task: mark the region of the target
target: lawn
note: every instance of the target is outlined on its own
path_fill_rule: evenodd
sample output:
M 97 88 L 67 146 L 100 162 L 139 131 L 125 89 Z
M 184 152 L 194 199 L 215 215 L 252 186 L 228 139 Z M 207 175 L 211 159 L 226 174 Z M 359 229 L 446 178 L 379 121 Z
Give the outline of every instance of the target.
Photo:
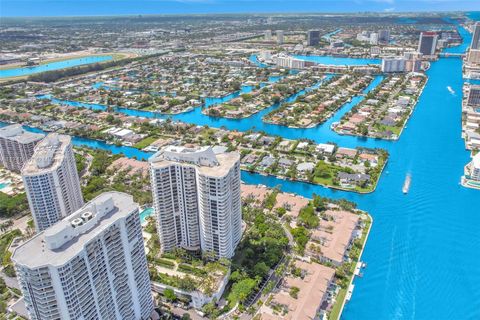
M 331 186 L 333 185 L 333 178 L 336 177 L 337 173 L 341 171 L 344 172 L 350 172 L 351 169 L 338 166 L 334 164 L 330 164 L 323 161 L 319 161 L 316 166 L 314 174 L 313 183 Z
M 328 319 L 332 320 L 336 320 L 339 319 L 342 308 L 343 302 L 346 296 L 347 290 L 348 289 L 340 289 L 338 294 L 336 298 L 336 301 L 328 317 Z
M 239 108 L 239 106 L 237 106 L 229 104 L 224 104 L 221 106 L 225 109 L 230 110 L 238 110 Z
M 142 149 L 148 146 L 157 140 L 159 138 L 152 136 L 145 138 L 134 145 L 135 148 Z

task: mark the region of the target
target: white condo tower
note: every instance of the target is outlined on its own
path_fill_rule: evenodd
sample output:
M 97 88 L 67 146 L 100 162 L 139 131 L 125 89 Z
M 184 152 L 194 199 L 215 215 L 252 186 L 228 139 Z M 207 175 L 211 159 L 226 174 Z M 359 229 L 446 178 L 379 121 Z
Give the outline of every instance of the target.
M 32 320 L 112 319 L 139 320 L 149 319 L 153 307 L 147 263 L 141 229 L 138 204 L 134 202 L 132 196 L 117 192 L 108 192 L 100 195 L 74 213 L 53 226 L 38 234 L 15 250 L 12 259 L 14 263 L 27 310 Z
M 24 166 L 22 170 L 22 176 L 29 204 L 34 220 L 37 232 L 44 230 L 79 209 L 84 203 L 82 194 L 73 151 L 70 136 L 51 133 L 36 146 L 34 154 Z
M 192 148 L 169 146 L 163 149 L 150 158 L 152 190 L 158 230 L 162 252 L 169 251 L 176 247 L 213 253 L 218 258 L 224 257 L 231 258 L 242 235 L 240 180 L 240 157 L 238 153 L 228 153 L 214 154 L 212 147 Z

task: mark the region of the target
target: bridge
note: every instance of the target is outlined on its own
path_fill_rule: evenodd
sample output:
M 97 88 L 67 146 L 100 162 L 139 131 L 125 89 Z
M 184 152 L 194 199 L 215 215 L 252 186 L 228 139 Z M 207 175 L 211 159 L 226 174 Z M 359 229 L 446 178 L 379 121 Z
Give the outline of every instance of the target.
M 464 58 L 466 55 L 463 53 L 450 53 L 446 52 L 448 53 L 441 52 L 443 53 L 439 53 L 439 57 L 446 57 L 444 58 L 453 57 Z

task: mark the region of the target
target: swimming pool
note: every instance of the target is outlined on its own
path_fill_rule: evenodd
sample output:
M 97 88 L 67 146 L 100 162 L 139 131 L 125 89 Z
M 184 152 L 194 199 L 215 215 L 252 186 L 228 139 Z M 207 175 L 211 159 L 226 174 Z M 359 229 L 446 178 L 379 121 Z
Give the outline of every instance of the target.
M 0 190 L 1 190 L 8 187 L 10 184 L 11 183 L 6 182 L 4 183 L 0 183 Z
M 152 208 L 147 208 L 140 212 L 140 216 L 141 224 L 143 225 L 146 221 L 146 220 L 149 216 L 153 215 L 154 211 L 154 209 Z

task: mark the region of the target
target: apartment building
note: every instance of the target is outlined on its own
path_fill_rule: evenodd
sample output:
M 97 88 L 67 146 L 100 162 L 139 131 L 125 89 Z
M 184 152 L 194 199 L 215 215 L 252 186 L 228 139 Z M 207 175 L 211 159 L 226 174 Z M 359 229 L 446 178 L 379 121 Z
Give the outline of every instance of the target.
M 23 129 L 21 125 L 15 124 L 0 128 L 0 164 L 4 166 L 7 169 L 19 173 L 25 163 L 33 154 L 35 145 L 41 140 L 43 139 L 44 135 L 30 132 Z
M 27 310 L 32 320 L 111 319 L 140 320 L 149 319 L 153 308 L 149 277 L 140 223 L 138 204 L 134 202 L 132 196 L 117 192 L 108 192 L 100 195 L 74 213 L 53 226 L 38 234 L 15 250 L 12 257 Z
M 434 32 L 422 32 L 420 35 L 418 49 L 417 51 L 423 54 L 423 55 L 430 56 L 435 54 L 436 49 L 437 45 L 438 35 Z
M 157 226 L 162 252 L 170 251 L 178 246 L 191 251 L 213 252 L 217 258 L 225 257 L 231 258 L 242 235 L 241 216 L 240 177 L 240 155 L 234 152 L 215 154 L 212 147 L 191 148 L 174 146 L 167 146 L 150 158 L 151 178 L 154 206 L 157 218 Z
M 83 206 L 84 202 L 82 194 L 78 175 L 70 136 L 51 133 L 35 146 L 33 155 L 25 164 L 21 172 L 24 185 L 37 232 L 43 231 L 65 217 L 71 214 Z

